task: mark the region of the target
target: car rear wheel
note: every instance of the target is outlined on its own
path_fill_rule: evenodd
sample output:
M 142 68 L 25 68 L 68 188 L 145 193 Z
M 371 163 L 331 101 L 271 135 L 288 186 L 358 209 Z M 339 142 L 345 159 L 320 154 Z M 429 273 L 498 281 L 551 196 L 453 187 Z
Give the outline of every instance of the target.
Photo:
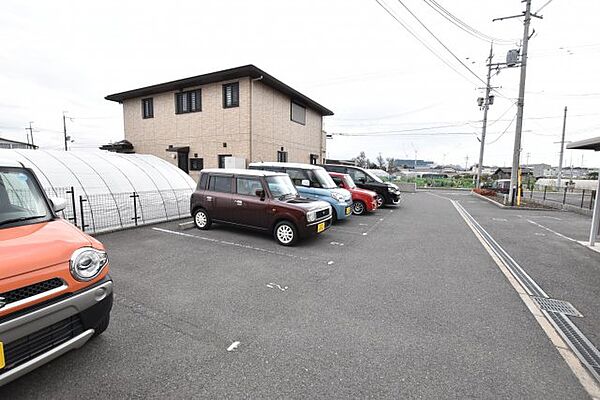
M 352 206 L 352 210 L 353 214 L 357 215 L 361 215 L 365 213 L 366 208 L 364 203 L 361 201 L 355 201 Z
M 377 204 L 378 208 L 382 206 L 384 203 L 384 198 L 380 195 L 378 195 L 377 198 Z
M 195 211 L 194 216 L 194 223 L 197 228 L 201 230 L 206 230 L 210 228 L 212 222 L 209 215 L 208 214 L 204 209 L 199 209 Z
M 298 239 L 298 235 L 296 227 L 290 222 L 286 221 L 280 221 L 276 226 L 274 230 L 274 237 L 276 241 L 280 244 L 284 246 L 290 246 L 296 243 Z

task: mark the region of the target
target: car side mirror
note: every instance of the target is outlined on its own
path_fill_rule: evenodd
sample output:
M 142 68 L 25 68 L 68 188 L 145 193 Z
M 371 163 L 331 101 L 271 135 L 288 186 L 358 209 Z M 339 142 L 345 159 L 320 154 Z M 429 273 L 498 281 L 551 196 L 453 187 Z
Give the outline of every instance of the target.
M 256 189 L 255 194 L 258 197 L 262 200 L 264 200 L 265 196 L 265 191 L 262 189 Z
M 309 187 L 310 185 L 310 181 L 306 179 L 303 179 L 301 182 L 301 186 L 304 186 Z
M 366 181 L 365 178 L 360 178 L 359 177 L 358 182 L 363 184 L 367 182 Z
M 66 207 L 67 203 L 65 199 L 57 197 L 51 197 L 50 200 L 52 204 L 54 211 L 57 212 L 63 211 Z

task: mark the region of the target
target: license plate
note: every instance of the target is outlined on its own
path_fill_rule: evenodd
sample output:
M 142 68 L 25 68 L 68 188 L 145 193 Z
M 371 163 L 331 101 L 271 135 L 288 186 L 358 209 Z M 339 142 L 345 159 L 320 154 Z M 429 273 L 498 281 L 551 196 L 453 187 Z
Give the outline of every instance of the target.
M 325 222 L 324 222 L 317 224 L 317 233 L 319 233 L 325 230 Z
M 5 367 L 5 360 L 4 355 L 3 344 L 4 343 L 0 342 L 0 369 L 1 369 Z
M 346 207 L 345 212 L 346 215 L 350 215 L 351 213 L 351 207 Z

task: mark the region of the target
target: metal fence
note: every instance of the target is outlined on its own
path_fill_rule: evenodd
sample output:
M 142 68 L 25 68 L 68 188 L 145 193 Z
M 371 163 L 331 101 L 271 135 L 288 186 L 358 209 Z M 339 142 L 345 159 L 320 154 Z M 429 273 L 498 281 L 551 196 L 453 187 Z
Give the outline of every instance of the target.
M 179 189 L 156 191 L 94 194 L 88 194 L 76 190 L 72 187 L 44 188 L 49 197 L 59 197 L 67 200 L 67 206 L 62 213 L 64 219 L 69 221 L 84 231 L 90 233 L 97 233 L 117 230 L 142 225 L 189 217 L 191 189 Z
M 596 190 L 582 189 L 578 190 L 570 187 L 558 188 L 559 189 L 549 186 L 543 186 L 541 187 L 532 188 L 528 191 L 525 191 L 523 195 L 528 197 L 533 200 L 546 202 L 550 202 L 565 205 L 573 206 L 578 208 L 592 210 L 596 196 Z

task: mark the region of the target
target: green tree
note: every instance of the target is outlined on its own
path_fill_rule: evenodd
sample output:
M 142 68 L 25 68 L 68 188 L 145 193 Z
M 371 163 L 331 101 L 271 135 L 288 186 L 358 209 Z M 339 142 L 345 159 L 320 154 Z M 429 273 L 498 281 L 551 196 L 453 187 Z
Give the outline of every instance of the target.
M 364 168 L 368 168 L 369 166 L 369 161 L 364 151 L 359 152 L 359 156 L 352 159 L 358 167 Z

